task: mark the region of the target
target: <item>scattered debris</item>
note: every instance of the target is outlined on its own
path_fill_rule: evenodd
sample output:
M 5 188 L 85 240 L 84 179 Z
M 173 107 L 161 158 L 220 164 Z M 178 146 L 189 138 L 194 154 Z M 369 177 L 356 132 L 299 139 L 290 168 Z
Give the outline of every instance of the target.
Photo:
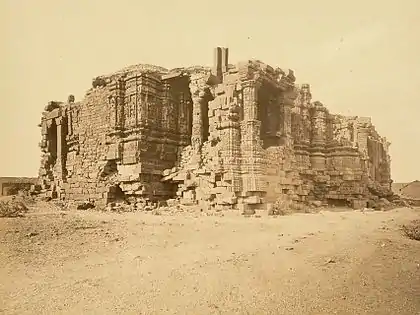
M 325 265 L 330 264 L 336 263 L 336 260 L 335 259 L 330 257 L 330 258 L 327 259 L 325 263 Z
M 402 226 L 403 233 L 404 233 L 406 237 L 411 238 L 409 239 L 420 241 L 420 220 L 415 220 L 410 223 Z
M 20 217 L 25 216 L 23 215 L 29 211 L 29 210 L 25 203 L 23 201 L 19 200 L 16 198 L 10 198 L 12 199 L 8 199 L 0 200 L 0 217 L 10 217 L 8 218 L 16 217 Z
M 82 203 L 77 205 L 77 209 L 80 210 L 86 210 L 95 208 L 95 207 L 94 203 L 89 201 L 86 201 Z
M 40 233 L 35 232 L 31 232 L 27 234 L 26 233 L 26 237 L 33 237 L 38 235 Z

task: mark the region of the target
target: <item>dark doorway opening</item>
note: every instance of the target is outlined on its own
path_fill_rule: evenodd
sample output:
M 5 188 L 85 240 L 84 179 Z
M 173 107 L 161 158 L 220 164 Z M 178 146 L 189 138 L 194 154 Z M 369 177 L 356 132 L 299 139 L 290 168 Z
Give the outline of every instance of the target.
M 203 142 L 208 141 L 209 135 L 209 114 L 208 116 L 209 107 L 208 105 L 209 101 L 208 99 L 204 99 L 201 105 L 202 118 L 203 134 Z
M 55 165 L 57 158 L 57 142 L 58 144 L 57 137 L 57 126 L 54 120 L 53 119 L 50 127 L 49 127 L 47 131 L 48 151 L 51 155 L 52 166 L 53 165 Z

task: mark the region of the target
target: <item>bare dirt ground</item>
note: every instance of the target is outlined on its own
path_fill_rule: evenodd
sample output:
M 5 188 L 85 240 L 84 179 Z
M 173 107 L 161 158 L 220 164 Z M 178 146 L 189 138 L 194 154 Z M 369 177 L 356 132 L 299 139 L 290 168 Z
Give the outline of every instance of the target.
M 130 213 L 122 214 L 87 211 L 59 211 L 45 204 L 33 207 L 23 218 L 0 218 L 0 313 L 5 314 L 296 314 L 420 314 L 420 242 L 406 238 L 400 230 L 400 225 L 420 218 L 420 210 L 406 208 L 383 212 L 335 212 L 323 211 L 317 214 L 298 214 L 280 217 L 243 217 L 237 212 L 226 213 L 222 216 L 207 216 L 203 214 L 170 214 Z

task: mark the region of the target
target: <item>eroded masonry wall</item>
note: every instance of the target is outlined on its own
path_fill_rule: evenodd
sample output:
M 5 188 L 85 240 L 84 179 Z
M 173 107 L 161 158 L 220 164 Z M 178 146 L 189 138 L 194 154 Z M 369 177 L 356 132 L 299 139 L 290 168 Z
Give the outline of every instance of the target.
M 41 189 L 53 197 L 74 200 L 90 199 L 103 204 L 123 200 L 136 204 L 147 198 L 158 200 L 174 198 L 185 204 L 198 205 L 203 208 L 262 208 L 281 199 L 303 203 L 317 201 L 340 205 L 363 205 L 370 199 L 389 194 L 391 184 L 388 142 L 378 135 L 369 118 L 351 117 L 332 114 L 321 102 L 313 101 L 309 84 L 296 85 L 293 71 L 273 68 L 259 61 L 249 61 L 232 65 L 228 63 L 228 49 L 216 48 L 213 68 L 200 67 L 182 68 L 171 70 L 145 65 L 128 68 L 112 75 L 95 78 L 92 87 L 81 102 L 74 102 L 74 96 L 66 102 L 50 102 L 46 108 L 41 121 L 42 133 L 41 147 L 44 153 L 40 170 Z
M 41 122 L 43 137 L 41 144 L 44 155 L 40 171 L 41 189 L 48 192 L 53 197 L 74 200 L 84 200 L 88 199 L 103 203 L 125 199 L 133 201 L 141 197 L 158 198 L 167 198 L 175 193 L 173 185 L 159 181 L 163 170 L 174 166 L 178 155 L 178 148 L 189 144 L 191 136 L 191 98 L 188 85 L 190 80 L 179 75 L 162 77 L 153 73 L 134 74 L 100 78 L 95 79 L 93 88 L 88 91 L 83 101 L 74 104 L 73 100 L 66 103 L 53 102 L 47 106 Z
M 207 142 L 201 139 L 199 149 L 185 148 L 185 156 L 194 156 L 195 165 L 178 164 L 178 168 L 165 171 L 165 179 L 178 183 L 178 195 L 183 202 L 225 208 L 238 207 L 265 208 L 264 204 L 274 202 L 280 198 L 301 202 L 319 201 L 337 205 L 363 206 L 369 199 L 387 195 L 390 190 L 390 179 L 388 147 L 387 141 L 378 135 L 369 119 L 357 117 L 348 117 L 332 114 L 321 102 L 313 101 L 309 84 L 295 85 L 293 72 L 273 68 L 257 61 L 239 64 L 221 72 L 223 78 L 216 85 L 205 84 L 208 77 L 204 73 L 200 90 L 212 92 L 213 97 L 208 107 L 210 137 Z

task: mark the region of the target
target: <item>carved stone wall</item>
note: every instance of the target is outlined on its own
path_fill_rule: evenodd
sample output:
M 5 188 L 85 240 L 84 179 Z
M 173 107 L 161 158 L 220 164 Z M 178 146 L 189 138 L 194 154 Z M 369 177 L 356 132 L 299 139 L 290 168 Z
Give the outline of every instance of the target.
M 313 101 L 309 84 L 296 85 L 293 70 L 275 69 L 259 61 L 250 61 L 229 65 L 227 48 L 216 48 L 214 68 L 196 67 L 169 70 L 148 65 L 134 66 L 110 75 L 95 78 L 83 101 L 75 102 L 72 96 L 65 102 L 50 102 L 43 113 L 41 124 L 42 139 L 40 144 L 43 154 L 39 176 L 42 191 L 53 197 L 74 200 L 90 199 L 103 204 L 124 199 L 135 204 L 145 199 L 159 199 L 178 198 L 183 204 L 197 204 L 205 208 L 264 208 L 266 204 L 285 197 L 295 202 L 310 202 L 315 200 L 337 204 L 363 203 L 369 199 L 387 195 L 391 190 L 390 159 L 388 152 L 389 143 L 378 135 L 369 118 L 351 117 L 331 114 L 321 102 Z

